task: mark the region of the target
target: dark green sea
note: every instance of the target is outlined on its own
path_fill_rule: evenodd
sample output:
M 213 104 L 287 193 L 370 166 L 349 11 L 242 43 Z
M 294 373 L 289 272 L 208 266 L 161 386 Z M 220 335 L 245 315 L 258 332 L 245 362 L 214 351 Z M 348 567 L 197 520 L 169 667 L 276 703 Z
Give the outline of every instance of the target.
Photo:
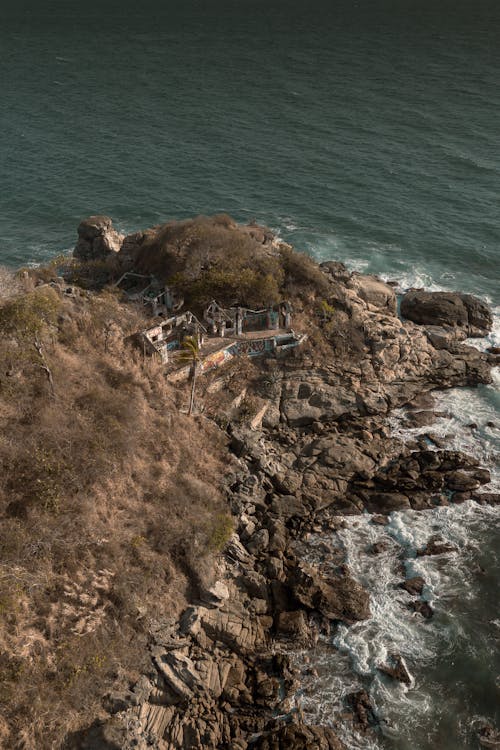
M 115 0 L 1 0 L 0 15 L 0 263 L 14 266 L 42 261 L 74 244 L 78 221 L 91 213 L 108 213 L 125 232 L 173 218 L 225 211 L 239 220 L 265 222 L 298 247 L 322 259 L 340 259 L 352 267 L 399 280 L 402 289 L 412 285 L 468 291 L 486 298 L 500 313 L 500 3 L 496 0 L 302 0 L 167 0 Z M 391 559 L 381 559 L 376 577 L 362 552 L 371 532 L 365 524 L 345 530 L 343 542 L 354 570 L 372 585 L 374 618 L 366 627 L 336 635 L 336 649 L 317 656 L 321 676 L 308 694 L 306 709 L 312 718 L 333 722 L 349 684 L 369 687 L 384 727 L 373 747 L 406 750 L 478 748 L 474 728 L 488 720 L 500 726 L 499 588 L 498 511 L 464 506 L 423 514 L 394 514 L 388 533 L 411 553 L 417 544 L 438 530 L 462 550 L 454 562 L 427 561 L 428 595 L 437 612 L 431 625 L 415 620 L 397 596 Z M 497 383 L 476 391 L 454 391 L 441 397 L 453 417 L 439 427 L 454 443 L 475 453 L 492 469 L 498 468 L 500 401 Z M 407 692 L 389 687 L 374 674 L 377 660 L 395 646 L 404 654 L 415 681 Z M 486 345 L 500 345 L 498 314 L 494 331 Z M 346 734 L 349 748 L 371 746 Z M 474 434 L 465 426 L 472 421 L 480 426 Z

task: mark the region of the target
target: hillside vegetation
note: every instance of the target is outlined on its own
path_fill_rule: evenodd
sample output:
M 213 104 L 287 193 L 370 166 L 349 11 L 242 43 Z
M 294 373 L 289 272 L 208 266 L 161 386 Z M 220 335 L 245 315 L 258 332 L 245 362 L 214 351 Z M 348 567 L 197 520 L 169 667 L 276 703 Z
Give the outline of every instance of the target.
M 133 236 L 126 249 L 106 258 L 87 261 L 57 261 L 45 267 L 13 274 L 3 269 L 0 274 L 0 506 L 3 532 L 0 548 L 0 746 L 28 750 L 63 747 L 66 735 L 88 725 L 102 713 L 102 697 L 116 684 L 130 685 L 148 666 L 147 644 L 154 632 L 173 620 L 214 574 L 214 560 L 232 532 L 232 523 L 223 490 L 223 476 L 232 470 L 227 444 L 228 404 L 252 379 L 258 384 L 260 363 L 236 362 L 228 367 L 224 397 L 207 389 L 210 378 L 198 386 L 206 415 L 188 416 L 189 387 L 168 383 L 159 364 L 132 347 L 128 337 L 150 323 L 142 308 L 126 302 L 112 284 L 126 269 L 154 275 L 183 291 L 187 307 L 199 312 L 208 300 L 259 307 L 287 299 L 293 302 L 295 328 L 309 333 L 309 342 L 295 356 L 323 355 L 335 310 L 330 303 L 332 286 L 315 262 L 256 227 L 238 227 L 228 216 L 169 223 Z M 252 418 L 262 402 L 250 391 L 239 407 L 237 419 Z M 63 265 L 65 280 L 58 276 Z
M 255 307 L 272 304 L 309 287 L 320 293 L 325 293 L 328 287 L 325 277 L 310 258 L 291 249 L 287 244 L 276 241 L 263 228 L 250 226 L 240 227 L 226 214 L 210 217 L 201 216 L 185 221 L 172 221 L 147 232 L 135 258 L 134 269 L 153 274 L 182 291 L 188 304 L 197 310 L 214 298 L 224 305 L 240 304 Z
M 61 284 L 35 286 L 33 274 L 21 282 L 4 271 L 0 309 L 0 509 L 3 527 L 0 548 L 0 747 L 38 750 L 60 746 L 66 733 L 99 715 L 101 698 L 117 679 L 137 677 L 145 665 L 147 635 L 177 614 L 192 594 L 200 570 L 211 568 L 210 557 L 227 538 L 228 517 L 220 490 L 224 435 L 211 421 L 190 419 L 182 412 L 187 402 L 184 390 L 171 390 L 154 361 L 145 360 L 125 343 L 127 335 L 145 325 L 140 310 L 120 302 L 110 290 L 92 295 L 77 289 L 69 296 Z

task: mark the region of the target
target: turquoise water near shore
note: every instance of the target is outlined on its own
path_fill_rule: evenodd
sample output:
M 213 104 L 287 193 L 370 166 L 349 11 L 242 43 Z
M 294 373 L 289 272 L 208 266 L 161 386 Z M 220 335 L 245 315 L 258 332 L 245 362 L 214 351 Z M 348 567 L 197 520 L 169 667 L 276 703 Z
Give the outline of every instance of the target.
M 339 259 L 356 268 L 399 280 L 401 286 L 460 289 L 486 297 L 498 311 L 500 303 L 500 86 L 500 6 L 493 0 L 442 2 L 399 0 L 298 2 L 294 0 L 204 0 L 123 2 L 3 0 L 0 30 L 0 262 L 13 266 L 42 261 L 74 244 L 78 220 L 92 213 L 109 213 L 123 231 L 133 231 L 171 218 L 226 211 L 241 221 L 254 219 L 272 226 L 286 239 L 320 259 Z M 499 665 L 492 653 L 494 622 L 498 622 L 498 514 L 457 512 L 457 517 L 395 518 L 399 531 L 429 536 L 436 528 L 461 542 L 460 576 L 445 568 L 432 574 L 442 636 L 428 628 L 425 634 L 393 600 L 391 561 L 386 559 L 374 596 L 382 616 L 370 626 L 385 649 L 399 630 L 408 629 L 415 650 L 409 655 L 416 685 L 406 694 L 373 689 L 379 711 L 391 721 L 376 747 L 418 750 L 478 747 L 471 726 L 480 721 L 500 721 L 497 711 Z M 443 397 L 455 420 L 442 428 L 459 445 L 478 454 L 493 471 L 498 464 L 499 430 L 486 422 L 500 423 L 498 383 L 473 392 L 455 391 Z M 307 710 L 326 721 L 333 720 L 342 694 L 341 684 L 370 679 L 358 669 L 370 638 L 370 628 L 343 640 L 340 656 L 324 662 Z M 361 553 L 363 528 L 346 531 L 345 542 L 360 578 L 368 575 Z M 486 577 L 467 573 L 479 563 L 488 571 Z M 497 316 L 497 326 L 488 343 L 500 345 Z M 349 748 L 369 746 L 349 736 Z M 466 423 L 477 422 L 480 429 L 472 436 Z

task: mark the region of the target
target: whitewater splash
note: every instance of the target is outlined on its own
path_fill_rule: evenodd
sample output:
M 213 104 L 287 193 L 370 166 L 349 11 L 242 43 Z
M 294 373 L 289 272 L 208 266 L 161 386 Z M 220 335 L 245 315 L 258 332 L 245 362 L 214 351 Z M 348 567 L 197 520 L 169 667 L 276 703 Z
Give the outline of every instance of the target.
M 334 725 L 349 750 L 436 750 L 479 747 L 476 732 L 483 724 L 499 722 L 498 693 L 500 686 L 498 583 L 500 509 L 469 501 L 461 505 L 452 505 L 421 512 L 410 510 L 392 513 L 386 526 L 376 525 L 370 515 L 345 519 L 345 527 L 327 537 L 315 537 L 310 544 L 311 560 L 320 562 L 325 541 L 333 548 L 341 548 L 354 577 L 370 591 L 371 619 L 350 626 L 339 625 L 332 638 L 321 642 L 313 653 L 308 653 L 310 677 L 306 674 L 302 706 L 309 721 Z M 429 427 L 405 428 L 403 408 L 393 413 L 389 421 L 393 433 L 405 442 L 430 431 L 445 441 L 447 447 L 475 455 L 493 476 L 487 491 L 500 491 L 499 457 L 500 453 L 499 393 L 500 375 L 496 370 L 493 385 L 435 393 L 437 411 L 446 415 Z M 346 717 L 346 695 L 362 689 L 369 691 L 380 725 L 371 736 L 358 735 Z M 426 581 L 420 598 L 433 608 L 434 616 L 427 620 L 410 608 L 415 599 L 399 585 L 406 579 L 417 576 Z M 377 670 L 396 653 L 402 655 L 412 679 L 409 686 L 395 682 Z M 457 549 L 454 553 L 422 557 L 417 554 L 435 534 Z M 487 341 L 470 340 L 482 348 L 498 344 L 500 318 L 496 314 L 494 330 Z M 370 552 L 375 544 L 384 549 L 378 555 Z
M 462 621 L 476 600 L 478 575 L 485 575 L 477 562 L 482 543 L 499 521 L 498 510 L 468 502 L 460 506 L 441 507 L 427 512 L 408 511 L 393 513 L 385 527 L 372 523 L 370 516 L 348 519 L 344 528 L 332 535 L 329 541 L 335 547 L 341 546 L 354 577 L 365 585 L 371 596 L 371 619 L 349 626 L 339 625 L 330 646 L 323 642 L 310 659 L 318 675 L 307 683 L 302 704 L 308 720 L 336 725 L 348 748 L 436 748 L 467 747 L 468 724 L 455 727 L 455 741 L 450 734 L 450 744 L 436 744 L 437 737 L 425 738 L 426 732 L 439 726 L 447 704 L 454 697 L 440 695 L 436 675 L 436 661 L 451 660 L 468 639 L 468 628 Z M 341 718 L 346 711 L 344 701 L 349 692 L 368 689 L 380 722 L 380 734 L 369 738 L 357 735 Z M 412 596 L 399 586 L 403 579 L 420 576 L 426 581 L 421 597 L 436 610 L 430 621 L 411 611 Z M 395 652 L 403 657 L 412 678 L 410 687 L 395 682 L 379 672 L 378 666 L 385 664 Z M 457 552 L 445 555 L 417 557 L 417 553 L 435 533 L 456 547 Z M 311 543 L 311 557 L 321 560 L 321 545 L 317 539 Z M 495 620 L 484 625 L 489 639 L 493 642 L 496 636 Z M 370 551 L 374 544 L 384 542 L 387 549 L 374 556 Z

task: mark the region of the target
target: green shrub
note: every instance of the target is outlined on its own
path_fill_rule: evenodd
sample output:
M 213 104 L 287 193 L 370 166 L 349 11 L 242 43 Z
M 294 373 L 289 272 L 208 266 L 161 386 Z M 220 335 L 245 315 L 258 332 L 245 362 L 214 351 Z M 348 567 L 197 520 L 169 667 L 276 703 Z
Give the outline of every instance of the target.
M 335 312 L 335 308 L 331 305 L 323 298 L 318 305 L 318 314 L 322 322 L 328 322 L 332 320 Z
M 216 515 L 213 520 L 213 524 L 210 530 L 208 538 L 208 547 L 211 552 L 221 552 L 229 540 L 234 530 L 232 517 L 228 514 L 221 513 Z

